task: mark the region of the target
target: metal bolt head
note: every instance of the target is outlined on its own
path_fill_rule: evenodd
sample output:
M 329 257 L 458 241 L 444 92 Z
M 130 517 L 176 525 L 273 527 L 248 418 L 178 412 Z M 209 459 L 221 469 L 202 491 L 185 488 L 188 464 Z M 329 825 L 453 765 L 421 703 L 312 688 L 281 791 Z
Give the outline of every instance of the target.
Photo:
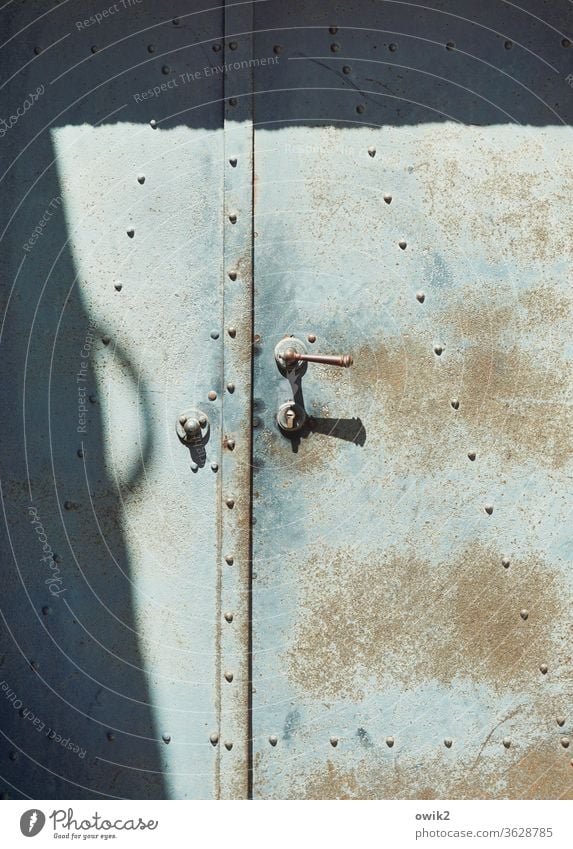
M 225 741 L 224 744 L 225 748 L 229 751 L 231 751 L 233 747 L 233 743 L 230 741 Z
M 385 194 L 384 196 L 384 200 L 386 204 L 390 204 L 392 201 L 392 195 L 388 194 Z
M 394 52 L 397 50 L 397 46 L 395 43 L 391 43 L 390 42 L 389 47 L 390 52 Z
M 310 333 L 307 337 L 308 342 L 312 344 L 316 342 L 316 336 L 314 333 Z
M 213 472 L 217 472 L 219 468 L 218 464 L 216 462 L 212 462 L 210 465 L 210 467 Z
M 505 737 L 502 742 L 504 747 L 507 749 L 509 749 L 511 745 L 511 740 L 509 737 Z
M 229 160 L 231 167 L 236 167 L 238 162 L 238 161 L 237 157 L 231 157 Z
M 236 107 L 238 102 L 237 98 L 231 97 L 228 102 L 230 107 Z
M 210 735 L 210 743 L 214 746 L 218 745 L 219 739 L 219 735 L 215 732 Z
M 560 715 L 556 719 L 556 721 L 559 727 L 563 727 L 563 726 L 565 723 L 565 717 Z
M 236 336 L 237 331 L 235 327 L 234 326 L 230 326 L 229 328 L 228 326 L 228 334 L 231 338 L 235 338 Z
M 470 451 L 467 455 L 471 462 L 475 461 L 476 457 L 477 456 L 475 451 Z
M 441 355 L 443 352 L 443 346 L 439 344 L 438 344 L 434 346 L 434 352 L 437 356 L 441 356 Z
M 453 743 L 453 740 L 450 738 L 445 738 L 444 740 L 444 744 L 446 747 L 447 748 L 451 748 Z
M 115 739 L 115 735 L 113 732 L 109 731 L 110 732 L 107 732 L 106 736 L 109 742 L 110 741 L 114 741 Z
M 83 458 L 84 456 L 84 452 L 81 448 L 77 450 L 77 454 L 78 458 Z
M 400 240 L 398 244 L 399 244 L 400 249 L 405 250 L 407 246 L 407 242 L 404 240 Z
M 390 748 L 392 748 L 394 745 L 395 741 L 393 737 L 390 736 L 386 738 L 386 745 Z
M 226 499 L 226 506 L 230 509 L 232 509 L 234 507 L 235 503 L 234 499 L 229 497 L 229 498 Z
M 277 55 L 278 55 L 282 52 L 282 48 L 283 49 L 281 45 L 274 45 L 273 48 L 273 52 Z
M 233 556 L 228 554 L 228 555 L 225 556 L 225 560 L 228 565 L 232 565 L 234 562 L 234 558 Z
M 335 53 L 340 51 L 340 45 L 337 43 L 332 43 L 330 46 L 330 48 L 331 52 Z
M 331 737 L 330 738 L 330 743 L 332 747 L 337 747 L 339 740 L 337 737 L 333 736 Z
M 329 27 L 329 33 L 333 35 L 335 35 L 338 31 L 338 27 L 334 25 Z
M 138 183 L 142 185 L 146 182 L 145 181 L 146 178 L 144 174 L 138 174 L 137 179 Z
M 232 269 L 228 271 L 228 276 L 232 281 L 236 281 L 237 277 L 237 271 L 233 269 Z
M 171 741 L 171 737 L 169 734 L 165 733 L 162 735 L 162 739 L 165 744 L 169 744 Z
M 215 391 L 211 390 L 208 394 L 208 399 L 212 401 L 215 401 L 217 398 L 217 394 Z
M 114 284 L 114 286 L 115 290 L 119 292 L 120 291 L 122 290 L 123 284 L 119 281 Z
M 212 45 L 212 50 L 215 52 L 220 52 L 222 48 L 220 43 L 216 43 Z
M 376 148 L 372 146 L 368 148 L 368 153 L 371 158 L 374 158 L 376 155 Z
M 229 612 L 226 612 L 224 615 L 225 620 L 229 623 L 232 623 L 233 621 L 234 616 L 233 613 Z
M 510 560 L 507 556 L 503 556 L 501 562 L 503 567 L 507 569 L 510 565 Z
M 206 427 L 207 423 L 207 420 L 206 416 L 202 415 L 198 418 L 199 423 L 202 428 Z
M 363 104 L 359 104 L 356 108 L 356 112 L 359 114 L 363 114 L 365 110 L 365 106 Z
M 234 438 L 230 438 L 226 440 L 226 446 L 228 450 L 233 451 L 235 447 L 236 444 Z
M 168 65 L 163 65 L 162 68 L 162 72 L 165 76 L 166 75 L 170 74 L 171 70 L 170 66 Z
M 149 44 L 147 48 L 148 52 L 150 53 L 154 53 L 156 49 L 155 45 L 153 44 Z
M 43 606 L 42 609 L 42 614 L 45 616 L 50 615 L 52 611 L 52 608 L 48 606 Z
M 563 748 L 568 748 L 570 744 L 570 739 L 567 737 L 562 737 L 560 742 Z
M 129 238 L 133 238 L 135 234 L 135 232 L 134 228 L 131 227 L 126 230 L 126 232 Z
M 459 400 L 454 398 L 455 399 L 451 399 L 451 405 L 454 410 L 458 410 L 460 406 L 460 404 Z
M 235 385 L 233 382 L 229 382 L 226 387 L 228 392 L 232 394 L 233 393 L 235 392 Z
M 110 342 L 111 341 L 111 337 L 108 335 L 104 335 L 102 338 L 102 343 L 107 346 Z
M 191 462 L 190 465 L 192 472 L 197 472 L 199 467 L 198 468 L 198 464 L 195 462 Z
M 232 672 L 228 671 L 224 673 L 224 676 L 226 681 L 230 683 L 233 681 L 234 675 Z
M 183 427 L 185 433 L 189 436 L 196 434 L 200 431 L 201 428 L 198 420 L 190 418 L 185 420 Z
M 230 41 L 229 44 L 229 48 L 232 50 L 236 50 L 238 47 L 238 43 L 235 41 Z
M 277 745 L 278 741 L 278 739 L 276 735 L 270 735 L 269 737 L 269 741 L 270 745 L 274 747 Z
M 539 668 L 540 672 L 544 675 L 547 674 L 548 670 L 548 665 L 544 663 L 539 666 Z
M 157 122 L 155 119 L 151 119 L 150 122 L 149 122 L 152 129 L 156 129 L 157 127 Z
M 344 65 L 342 69 L 343 74 L 347 75 L 351 74 L 351 67 L 347 65 Z
M 422 291 L 418 291 L 416 294 L 416 299 L 417 299 L 419 303 L 424 303 L 425 299 L 425 293 Z
M 522 609 L 520 612 L 520 614 L 521 618 L 525 621 L 528 619 L 529 615 L 529 613 L 527 609 Z
M 233 212 L 228 215 L 230 223 L 235 224 L 237 221 L 237 214 L 234 212 Z
M 494 509 L 493 505 L 488 503 L 484 507 L 485 512 L 489 515 L 492 515 Z
M 210 333 L 210 335 L 211 339 L 216 340 L 219 338 L 219 331 L 215 329 L 213 329 Z

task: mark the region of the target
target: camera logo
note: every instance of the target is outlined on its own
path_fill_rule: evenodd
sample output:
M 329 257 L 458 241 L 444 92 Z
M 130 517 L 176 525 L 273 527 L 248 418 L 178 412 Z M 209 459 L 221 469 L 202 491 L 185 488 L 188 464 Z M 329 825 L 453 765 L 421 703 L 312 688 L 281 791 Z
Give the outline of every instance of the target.
M 20 828 L 23 835 L 29 837 L 33 837 L 39 834 L 46 822 L 46 818 L 43 812 L 37 809 L 31 809 L 22 814 L 20 821 Z

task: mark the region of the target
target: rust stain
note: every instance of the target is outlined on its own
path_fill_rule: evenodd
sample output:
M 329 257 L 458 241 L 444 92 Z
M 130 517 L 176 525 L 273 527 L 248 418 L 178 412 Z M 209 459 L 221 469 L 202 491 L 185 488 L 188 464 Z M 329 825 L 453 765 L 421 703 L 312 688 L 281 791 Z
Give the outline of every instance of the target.
M 536 651 L 542 658 L 549 651 L 554 625 L 562 610 L 554 575 L 540 556 L 532 554 L 504 570 L 498 554 L 475 542 L 449 561 L 436 566 L 394 549 L 360 562 L 354 550 L 323 550 L 320 556 L 305 564 L 300 573 L 306 576 L 299 603 L 300 614 L 287 655 L 287 673 L 295 684 L 318 698 L 337 700 L 344 697 L 361 698 L 372 689 L 372 678 L 378 687 L 385 681 L 412 683 L 436 679 L 450 685 L 458 675 L 489 684 L 500 692 L 527 684 L 537 672 Z M 526 620 L 519 614 L 524 609 L 529 612 Z
M 567 398 L 573 379 L 572 365 L 555 354 L 536 353 L 519 346 L 520 332 L 513 306 L 490 306 L 485 302 L 464 302 L 438 315 L 438 326 L 444 328 L 445 348 L 440 358 L 434 352 L 432 339 L 423 340 L 418 336 L 411 340 L 363 348 L 357 353 L 352 374 L 354 388 L 380 416 L 382 436 L 397 458 L 401 454 L 409 460 L 414 456 L 421 469 L 429 470 L 450 462 L 453 418 L 466 430 L 468 447 L 486 446 L 488 453 L 495 452 L 504 462 L 523 463 L 529 461 L 554 468 L 561 468 L 573 459 L 573 422 Z M 541 289 L 530 292 L 518 306 L 524 313 L 523 324 L 530 329 L 535 328 L 542 340 L 555 336 L 557 322 L 570 322 L 571 304 Z M 459 409 L 453 410 L 451 400 L 459 400 Z

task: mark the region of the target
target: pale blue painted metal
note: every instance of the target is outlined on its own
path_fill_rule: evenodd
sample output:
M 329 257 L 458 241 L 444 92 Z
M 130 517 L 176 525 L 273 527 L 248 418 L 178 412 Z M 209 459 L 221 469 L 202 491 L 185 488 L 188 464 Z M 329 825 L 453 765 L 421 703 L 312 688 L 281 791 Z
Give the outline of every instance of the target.
M 0 703 L 2 719 L 2 790 L 11 797 L 211 798 L 217 795 L 217 751 L 208 738 L 218 731 L 219 477 L 210 464 L 220 462 L 220 405 L 207 400 L 210 389 L 221 391 L 222 354 L 223 160 L 223 76 L 202 70 L 221 61 L 212 44 L 222 44 L 223 9 L 197 14 L 199 3 L 119 5 L 114 18 L 88 23 L 102 8 L 97 2 L 69 3 L 46 10 L 46 3 L 13 3 L 3 10 L 2 80 L 6 82 L 3 116 L 23 102 L 29 92 L 44 89 L 34 106 L 3 137 L 3 279 L 6 309 L 2 340 L 4 458 L 1 478 L 6 525 L 2 586 L 3 637 Z M 175 426 L 179 414 L 193 406 L 204 410 L 211 424 L 205 465 L 192 472 L 190 451 L 178 441 Z
M 255 332 L 262 337 L 254 368 L 255 407 L 263 421 L 254 438 L 253 724 L 254 798 L 396 797 L 401 798 L 500 797 L 571 798 L 570 711 L 571 546 L 568 496 L 571 490 L 571 373 L 570 206 L 568 202 L 571 96 L 566 84 L 567 4 L 557 4 L 539 20 L 499 4 L 478 9 L 473 5 L 346 2 L 340 5 L 263 3 L 255 9 L 256 55 L 267 56 L 280 44 L 280 64 L 256 71 Z M 285 334 L 317 336 L 312 351 L 355 355 L 350 371 L 310 364 L 302 382 L 306 409 L 315 425 L 291 444 L 275 427 L 276 409 L 293 395 L 272 358 L 275 345 Z

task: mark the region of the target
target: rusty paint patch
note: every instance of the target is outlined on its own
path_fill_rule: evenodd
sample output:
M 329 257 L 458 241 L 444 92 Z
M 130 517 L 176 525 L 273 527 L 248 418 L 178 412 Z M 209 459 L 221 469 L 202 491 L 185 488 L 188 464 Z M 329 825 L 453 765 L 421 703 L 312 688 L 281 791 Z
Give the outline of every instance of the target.
M 437 567 L 395 549 L 366 560 L 358 560 L 354 549 L 332 551 L 327 549 L 300 569 L 305 578 L 299 605 L 300 616 L 293 630 L 293 640 L 287 652 L 288 675 L 296 685 L 320 699 L 363 698 L 372 688 L 373 678 L 378 686 L 388 680 L 409 683 L 436 680 L 450 685 L 456 677 L 466 677 L 503 691 L 528 684 L 536 674 L 537 663 L 531 659 L 549 652 L 554 625 L 562 609 L 555 583 L 556 577 L 540 556 L 533 554 L 517 563 L 509 572 L 501 566 L 499 554 L 476 543 Z M 530 612 L 526 621 L 520 617 L 522 608 Z

